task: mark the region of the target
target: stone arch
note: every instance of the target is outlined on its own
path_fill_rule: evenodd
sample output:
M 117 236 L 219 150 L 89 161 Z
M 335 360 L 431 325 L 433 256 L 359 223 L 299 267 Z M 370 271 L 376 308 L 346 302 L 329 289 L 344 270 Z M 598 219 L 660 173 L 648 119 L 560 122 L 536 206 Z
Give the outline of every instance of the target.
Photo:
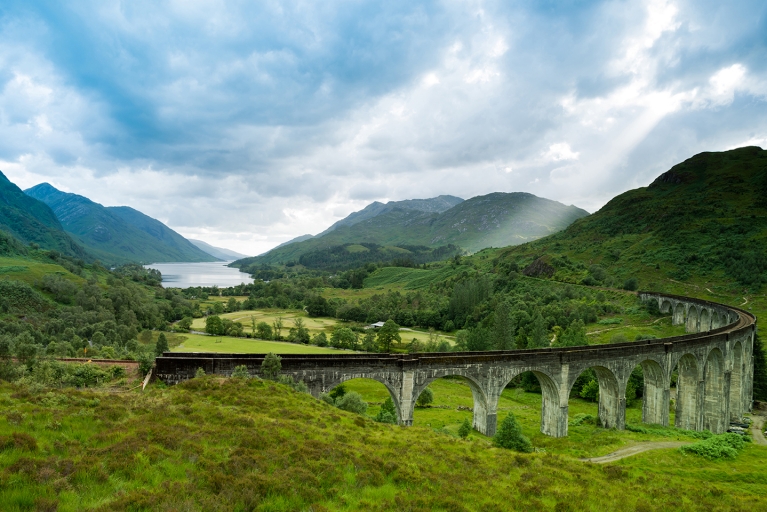
M 644 381 L 643 398 L 642 421 L 645 423 L 650 423 L 668 426 L 669 420 L 669 387 L 667 381 L 666 373 L 658 362 L 648 358 L 640 363 L 643 373 Z
M 711 330 L 714 330 L 720 327 L 721 327 L 721 318 L 719 314 L 716 310 L 712 310 L 711 315 Z
M 709 352 L 704 369 L 704 390 L 703 413 L 703 428 L 709 430 L 714 433 L 721 433 L 725 431 L 725 413 L 726 403 L 724 391 L 725 387 L 724 362 L 724 358 L 719 348 L 714 348 Z
M 662 299 L 659 299 L 660 302 L 659 309 L 661 313 L 671 313 L 673 309 L 671 302 L 669 300 L 665 300 L 661 298 Z
M 602 426 L 606 428 L 616 428 L 621 429 L 625 428 L 625 394 L 621 393 L 621 386 L 613 371 L 603 366 L 595 365 L 589 367 L 595 372 L 599 386 L 599 395 L 598 414 Z M 578 375 L 587 368 L 584 368 L 575 375 L 575 379 L 570 383 L 568 391 L 568 397 Z M 625 386 L 623 392 L 625 393 Z
M 364 379 L 373 380 L 382 384 L 385 386 L 394 404 L 397 416 L 397 423 L 401 425 L 412 425 L 412 413 L 408 416 L 406 411 L 403 410 L 403 404 L 401 403 L 400 396 L 397 389 L 386 379 L 376 374 L 354 374 L 350 373 L 332 381 L 326 384 L 325 389 L 328 392 L 339 385 L 351 380 L 360 379 Z
M 697 307 L 691 305 L 688 310 L 685 324 L 685 328 L 686 332 L 698 332 L 698 323 L 699 317 Z
M 562 415 L 562 410 L 560 404 L 560 399 L 559 388 L 552 378 L 544 372 L 533 370 L 532 372 L 540 382 L 542 394 L 541 432 L 547 435 L 555 437 L 562 437 L 567 435 L 567 414 Z
M 472 392 L 473 406 L 473 420 L 472 425 L 474 429 L 486 435 L 491 436 L 495 434 L 497 419 L 497 398 L 493 400 L 490 399 L 480 383 L 472 376 L 452 371 L 443 371 L 425 380 L 414 387 L 413 397 L 411 405 L 412 410 L 415 406 L 415 402 L 426 387 L 439 378 L 448 377 L 458 377 L 463 381 L 467 383 Z M 412 422 L 413 412 L 409 411 Z
M 704 308 L 700 313 L 699 324 L 699 331 L 704 332 L 709 331 L 711 327 L 711 316 L 709 310 Z
M 684 324 L 685 320 L 685 308 L 683 303 L 679 302 L 674 306 L 672 320 L 672 325 L 679 325 Z
M 688 353 L 683 355 L 678 362 L 677 395 L 675 417 L 675 426 L 679 428 L 690 430 L 696 430 L 699 424 L 698 417 L 698 388 L 699 384 L 697 360 L 694 355 Z
M 729 415 L 731 421 L 740 421 L 743 413 L 743 391 L 744 365 L 743 348 L 741 342 L 735 342 L 731 350 L 732 366 L 729 395 Z

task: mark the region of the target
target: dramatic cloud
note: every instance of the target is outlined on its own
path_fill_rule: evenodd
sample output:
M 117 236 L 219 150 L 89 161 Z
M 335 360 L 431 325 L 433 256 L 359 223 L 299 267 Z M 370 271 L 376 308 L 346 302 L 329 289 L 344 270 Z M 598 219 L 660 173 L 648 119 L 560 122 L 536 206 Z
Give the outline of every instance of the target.
M 762 2 L 625 1 L 580 3 L 520 2 L 280 2 L 100 1 L 67 3 L 6 1 L 0 8 L 0 169 L 23 188 L 44 181 L 108 205 L 128 204 L 165 222 L 182 234 L 248 253 L 259 253 L 296 235 L 319 232 L 339 218 L 371 202 L 450 194 L 467 197 L 497 191 L 525 191 L 594 210 L 625 189 L 645 185 L 675 163 L 702 151 L 722 150 L 749 144 L 766 146 L 767 134 L 767 6 Z

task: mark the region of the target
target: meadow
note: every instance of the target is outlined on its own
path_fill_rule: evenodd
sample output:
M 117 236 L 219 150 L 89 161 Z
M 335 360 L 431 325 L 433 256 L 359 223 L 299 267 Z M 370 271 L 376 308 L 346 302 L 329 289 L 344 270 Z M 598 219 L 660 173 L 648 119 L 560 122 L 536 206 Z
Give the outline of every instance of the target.
M 223 336 L 212 336 L 193 334 L 176 335 L 181 344 L 171 347 L 171 351 L 178 352 L 207 352 L 230 353 L 267 353 L 271 352 L 277 354 L 327 354 L 350 353 L 351 351 L 311 345 L 307 345 L 278 341 L 273 341 Z
M 604 466 L 579 461 L 574 457 L 600 453 L 627 442 L 646 439 L 639 434 L 573 427 L 570 438 L 547 440 L 535 436 L 536 397 L 504 396 L 503 407 L 513 409 L 540 452 L 521 454 L 497 448 L 475 431 L 468 440 L 460 440 L 441 428 L 429 427 L 429 409 L 416 411 L 416 427 L 389 426 L 339 409 L 282 385 L 255 379 L 225 379 L 208 376 L 169 388 L 154 383 L 144 392 L 120 393 L 71 389 L 34 392 L 23 386 L 0 383 L 0 473 L 0 502 L 6 511 L 47 510 L 261 510 L 265 511 L 324 510 L 504 511 L 509 510 L 583 511 L 706 510 L 760 510 L 767 505 L 767 482 L 764 478 L 766 448 L 749 445 L 732 461 L 710 461 L 672 449 L 649 452 Z M 453 406 L 467 394 L 458 381 L 435 382 L 435 404 Z M 582 411 L 594 410 L 592 405 L 577 406 Z

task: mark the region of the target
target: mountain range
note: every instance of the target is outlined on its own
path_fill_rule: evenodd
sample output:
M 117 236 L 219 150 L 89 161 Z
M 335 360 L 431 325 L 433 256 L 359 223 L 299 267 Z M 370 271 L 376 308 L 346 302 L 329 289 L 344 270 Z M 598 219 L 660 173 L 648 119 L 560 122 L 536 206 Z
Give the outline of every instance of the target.
M 252 265 L 296 263 L 302 256 L 315 251 L 348 244 L 370 243 L 384 246 L 422 246 L 434 248 L 453 245 L 471 253 L 486 247 L 498 247 L 520 244 L 562 230 L 576 220 L 589 214 L 585 210 L 528 194 L 529 193 L 494 193 L 465 200 L 451 196 L 383 203 L 376 202 L 338 222 L 315 237 L 277 247 L 264 255 L 235 261 L 232 265 L 242 269 Z
M 34 243 L 45 249 L 55 250 L 72 257 L 87 259 L 88 254 L 72 237 L 65 232 L 62 225 L 50 207 L 46 204 L 24 194 L 20 188 L 8 180 L 4 174 L 0 171 L 0 229 L 10 234 L 20 241 L 26 244 Z
M 246 255 L 224 248 L 213 246 L 201 240 L 187 239 L 190 242 L 206 253 L 224 261 L 231 261 L 247 257 Z
M 137 262 L 147 263 L 154 262 L 193 262 L 216 261 L 216 258 L 205 252 L 162 223 L 130 207 L 105 207 L 85 197 L 75 194 L 63 192 L 46 183 L 42 183 L 25 191 L 27 195 L 44 203 L 49 206 L 65 231 L 90 253 L 102 261 L 112 263 Z

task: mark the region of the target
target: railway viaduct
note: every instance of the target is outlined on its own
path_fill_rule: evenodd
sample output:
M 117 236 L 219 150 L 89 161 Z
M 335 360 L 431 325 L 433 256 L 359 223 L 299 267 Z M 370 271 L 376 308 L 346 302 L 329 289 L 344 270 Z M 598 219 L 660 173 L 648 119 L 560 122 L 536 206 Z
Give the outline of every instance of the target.
M 626 388 L 631 371 L 640 364 L 644 375 L 642 422 L 668 426 L 672 372 L 678 370 L 675 425 L 680 428 L 724 433 L 731 419 L 740 418 L 751 406 L 753 374 L 752 354 L 756 320 L 752 314 L 737 308 L 692 298 L 649 292 L 638 292 L 642 301 L 656 301 L 661 312 L 670 314 L 674 325 L 684 324 L 688 334 L 676 337 L 608 345 L 482 352 L 395 354 L 283 355 L 281 373 L 305 382 L 315 397 L 347 380 L 358 378 L 374 379 L 386 385 L 396 407 L 399 425 L 412 425 L 415 400 L 431 382 L 441 377 L 457 376 L 466 380 L 473 394 L 473 427 L 488 436 L 495 434 L 497 422 L 497 404 L 502 391 L 513 378 L 524 372 L 532 372 L 540 381 L 542 392 L 541 432 L 554 437 L 567 436 L 569 395 L 577 377 L 588 368 L 595 370 L 599 385 L 599 418 L 603 427 L 625 429 Z M 166 353 L 156 360 L 156 376 L 167 383 L 174 384 L 193 377 L 199 367 L 209 374 L 230 375 L 236 366 L 246 365 L 253 376 L 260 373 L 263 354 Z

